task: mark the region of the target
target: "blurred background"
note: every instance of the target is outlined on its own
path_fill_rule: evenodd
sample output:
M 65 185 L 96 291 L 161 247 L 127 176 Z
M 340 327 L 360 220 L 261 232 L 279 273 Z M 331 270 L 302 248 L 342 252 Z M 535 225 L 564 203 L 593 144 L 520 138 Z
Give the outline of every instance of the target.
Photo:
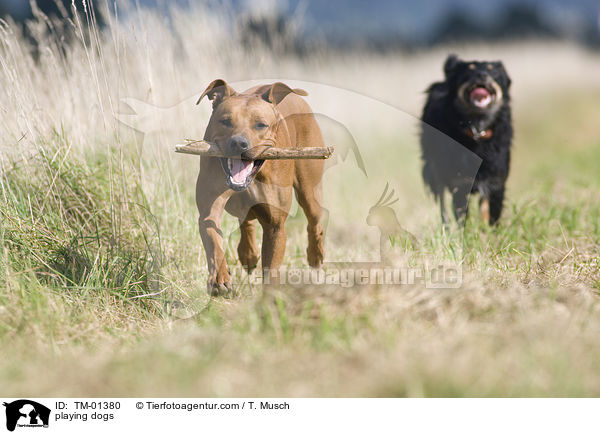
M 477 0 L 432 0 L 421 2 L 384 0 L 375 2 L 359 0 L 335 0 L 324 2 L 316 0 L 230 0 L 226 2 L 179 0 L 169 2 L 164 0 L 139 0 L 138 4 L 143 7 L 157 8 L 166 11 L 174 4 L 184 7 L 197 4 L 221 8 L 225 6 L 233 12 L 232 16 L 243 28 L 243 37 L 248 38 L 257 37 L 273 44 L 278 35 L 293 32 L 296 37 L 293 48 L 303 52 L 307 45 L 318 41 L 345 50 L 364 48 L 381 50 L 414 49 L 461 41 L 506 41 L 530 38 L 560 40 L 570 40 L 595 49 L 600 48 L 600 4 L 595 0 L 574 0 L 567 2 L 559 0 L 494 0 L 482 2 Z M 1 0 L 0 5 L 0 16 L 10 15 L 16 20 L 20 21 L 33 17 L 30 2 L 26 0 Z M 70 11 L 71 0 L 51 0 L 41 0 L 36 3 L 42 12 L 59 14 L 61 2 L 65 11 Z

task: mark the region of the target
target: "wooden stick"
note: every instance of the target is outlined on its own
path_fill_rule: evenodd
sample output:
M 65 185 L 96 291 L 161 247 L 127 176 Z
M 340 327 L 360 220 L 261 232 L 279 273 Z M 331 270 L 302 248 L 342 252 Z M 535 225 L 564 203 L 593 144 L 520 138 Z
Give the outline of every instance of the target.
M 248 150 L 240 155 L 226 155 L 217 145 L 201 140 L 187 140 L 186 144 L 176 145 L 175 152 L 209 157 L 232 158 L 250 160 L 269 160 L 292 159 L 328 159 L 332 154 L 335 148 L 331 147 L 278 148 L 264 145 L 259 145 Z

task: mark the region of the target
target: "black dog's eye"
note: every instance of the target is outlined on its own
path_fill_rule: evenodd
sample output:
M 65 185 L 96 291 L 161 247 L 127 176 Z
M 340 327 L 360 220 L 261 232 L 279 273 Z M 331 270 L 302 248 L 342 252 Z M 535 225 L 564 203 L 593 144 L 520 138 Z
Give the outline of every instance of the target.
M 268 127 L 268 125 L 260 121 L 255 124 L 255 128 L 260 130 Z
M 475 64 L 471 63 L 471 65 L 470 63 L 468 67 L 470 70 L 474 70 L 476 68 Z
M 232 126 L 231 119 L 227 118 L 225 118 L 218 121 L 224 126 L 230 128 Z
M 487 67 L 487 69 L 491 71 L 492 69 L 493 71 L 493 66 L 492 64 L 488 64 Z

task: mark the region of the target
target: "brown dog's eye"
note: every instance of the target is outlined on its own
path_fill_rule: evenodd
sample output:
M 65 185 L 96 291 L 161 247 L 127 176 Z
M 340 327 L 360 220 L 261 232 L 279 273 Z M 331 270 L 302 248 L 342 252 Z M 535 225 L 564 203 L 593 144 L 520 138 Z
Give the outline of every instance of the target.
M 258 122 L 255 124 L 255 128 L 260 130 L 264 129 L 268 127 L 268 125 L 262 122 Z
M 224 126 L 230 128 L 232 126 L 231 119 L 227 118 L 225 118 L 218 121 Z

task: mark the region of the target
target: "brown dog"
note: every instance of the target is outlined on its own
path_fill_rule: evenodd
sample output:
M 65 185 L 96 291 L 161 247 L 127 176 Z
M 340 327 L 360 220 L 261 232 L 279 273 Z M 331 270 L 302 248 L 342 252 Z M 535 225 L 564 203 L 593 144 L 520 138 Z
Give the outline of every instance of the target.
M 238 254 L 241 263 L 249 272 L 256 267 L 259 257 L 253 221 L 257 218 L 263 229 L 262 258 L 263 277 L 277 280 L 277 270 L 282 264 L 286 243 L 285 223 L 292 201 L 292 186 L 308 221 L 308 262 L 311 267 L 320 267 L 324 257 L 322 217 L 322 191 L 321 182 L 324 165 L 323 160 L 262 160 L 250 161 L 228 158 L 202 157 L 196 189 L 196 201 L 199 212 L 199 229 L 206 255 L 208 267 L 208 290 L 211 295 L 224 295 L 232 290 L 231 279 L 222 245 L 221 218 L 224 209 L 239 219 L 241 232 Z M 304 90 L 290 88 L 282 83 L 258 86 L 239 94 L 223 80 L 219 79 L 212 82 L 203 93 L 198 102 L 206 95 L 213 103 L 213 111 L 203 139 L 215 143 L 228 155 L 239 155 L 251 148 L 267 144 L 277 147 L 324 147 L 321 131 L 309 106 L 300 96 L 308 95 Z

